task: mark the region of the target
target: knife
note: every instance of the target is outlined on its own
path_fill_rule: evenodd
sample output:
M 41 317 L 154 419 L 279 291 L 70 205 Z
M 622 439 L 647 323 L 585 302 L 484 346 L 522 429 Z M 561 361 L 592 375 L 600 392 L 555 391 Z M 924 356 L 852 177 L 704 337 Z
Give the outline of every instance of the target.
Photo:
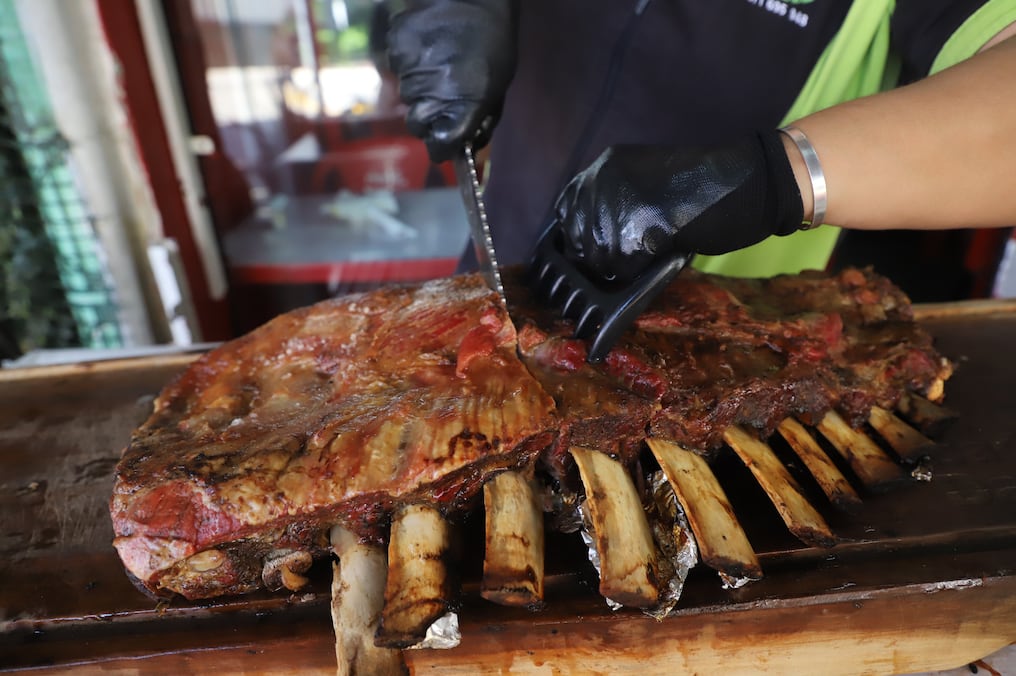
M 476 167 L 473 145 L 471 141 L 466 141 L 462 151 L 454 160 L 454 167 L 460 192 L 463 200 L 470 228 L 474 248 L 480 271 L 490 288 L 499 294 L 502 303 L 506 304 L 505 295 L 497 260 L 491 236 Z

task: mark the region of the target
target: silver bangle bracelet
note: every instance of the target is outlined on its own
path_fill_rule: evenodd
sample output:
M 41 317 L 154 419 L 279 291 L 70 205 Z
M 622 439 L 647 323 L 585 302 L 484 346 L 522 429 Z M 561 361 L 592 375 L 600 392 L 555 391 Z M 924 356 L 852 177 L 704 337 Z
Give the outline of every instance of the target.
M 810 178 L 813 201 L 813 215 L 810 222 L 804 221 L 802 229 L 807 230 L 822 224 L 826 214 L 828 197 L 825 176 L 815 148 L 803 132 L 794 126 L 787 126 L 778 130 L 787 135 L 795 144 L 802 156 Z

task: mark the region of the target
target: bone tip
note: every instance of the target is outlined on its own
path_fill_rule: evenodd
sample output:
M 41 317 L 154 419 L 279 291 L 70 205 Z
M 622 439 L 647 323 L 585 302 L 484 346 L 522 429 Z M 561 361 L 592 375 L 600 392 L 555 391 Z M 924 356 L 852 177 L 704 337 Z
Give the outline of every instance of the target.
M 855 493 L 849 493 L 841 491 L 830 497 L 830 503 L 838 510 L 847 514 L 854 514 L 858 512 L 864 504 L 860 497 Z
M 831 548 L 843 542 L 841 538 L 829 531 L 824 531 L 812 529 L 797 529 L 794 534 L 804 542 L 810 545 L 825 548 Z
M 525 608 L 531 611 L 539 611 L 545 609 L 545 603 L 543 599 L 531 590 L 526 588 L 508 589 L 501 588 L 494 590 L 481 590 L 481 597 L 486 600 L 502 606 Z
M 764 575 L 762 568 L 756 558 L 750 561 L 738 560 L 720 556 L 722 557 L 715 557 L 703 558 L 702 563 L 716 571 L 721 571 L 726 576 L 732 579 L 740 579 L 752 581 L 757 581 L 763 579 Z

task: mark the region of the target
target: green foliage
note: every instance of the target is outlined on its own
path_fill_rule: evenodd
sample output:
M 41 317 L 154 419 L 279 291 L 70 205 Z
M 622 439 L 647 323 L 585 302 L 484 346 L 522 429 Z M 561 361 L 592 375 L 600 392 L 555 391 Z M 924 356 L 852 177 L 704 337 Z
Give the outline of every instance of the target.
M 329 28 L 319 28 L 316 33 L 316 39 L 321 49 L 324 65 L 336 65 L 346 62 L 367 59 L 369 43 L 367 29 L 362 26 L 352 26 L 344 30 L 339 31 Z

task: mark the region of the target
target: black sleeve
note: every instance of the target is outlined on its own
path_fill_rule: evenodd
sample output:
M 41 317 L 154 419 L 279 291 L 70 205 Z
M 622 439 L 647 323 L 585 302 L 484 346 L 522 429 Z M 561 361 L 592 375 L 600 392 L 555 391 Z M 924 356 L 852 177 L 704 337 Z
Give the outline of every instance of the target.
M 904 84 L 927 76 L 940 50 L 958 28 L 975 12 L 986 4 L 988 0 L 898 0 L 891 21 L 891 51 L 901 60 L 900 83 Z

